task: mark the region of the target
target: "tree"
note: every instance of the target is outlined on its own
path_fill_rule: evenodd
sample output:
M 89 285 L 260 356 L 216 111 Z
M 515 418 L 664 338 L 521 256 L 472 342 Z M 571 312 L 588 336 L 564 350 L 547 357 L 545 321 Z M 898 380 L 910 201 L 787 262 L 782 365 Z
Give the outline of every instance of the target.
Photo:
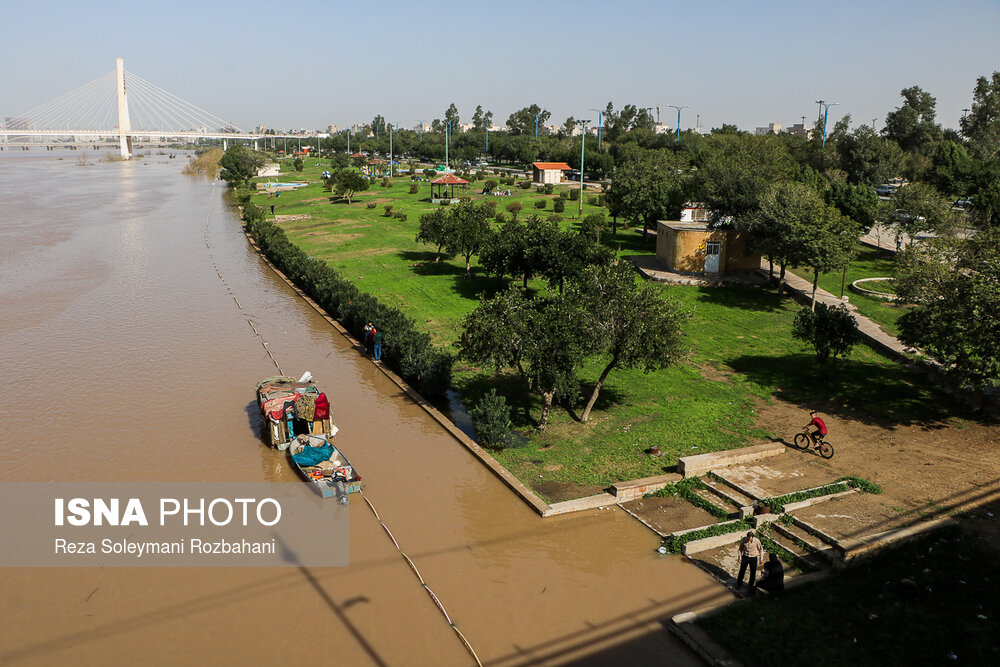
M 534 136 L 536 125 L 536 115 L 537 117 L 537 126 L 540 127 L 544 125 L 551 116 L 550 112 L 541 108 L 536 103 L 509 114 L 506 125 L 512 134 L 518 135 L 529 134 Z
M 933 186 L 924 183 L 914 182 L 899 188 L 893 196 L 893 203 L 896 208 L 894 215 L 895 225 L 912 237 L 922 232 L 933 231 L 940 234 L 950 233 L 958 223 L 950 201 L 942 197 Z
M 466 278 L 471 278 L 471 256 L 477 253 L 487 241 L 492 233 L 489 221 L 490 209 L 485 204 L 468 201 L 462 201 L 448 210 L 449 223 L 445 227 L 446 234 L 445 245 L 449 253 L 465 257 Z
M 452 133 L 459 129 L 460 119 L 458 110 L 454 103 L 451 103 L 445 113 L 444 118 L 444 124 L 449 126 Z
M 265 164 L 265 156 L 243 145 L 235 144 L 226 149 L 219 162 L 221 169 L 218 176 L 231 185 L 243 184 L 248 186 L 252 178 L 256 177 L 259 171 Z
M 833 205 L 844 215 L 857 222 L 862 229 L 867 230 L 872 228 L 875 224 L 879 209 L 880 200 L 872 187 L 865 185 L 852 185 L 842 181 L 831 183 L 831 187 L 824 192 L 827 203 Z
M 497 233 L 491 236 L 480 252 L 479 261 L 489 275 L 495 275 L 501 278 L 508 273 L 512 278 L 522 277 L 524 289 L 527 289 L 527 283 L 535 272 L 529 256 L 534 245 L 532 237 L 535 236 L 533 229 L 542 225 L 538 217 L 533 215 L 528 217 L 527 224 L 515 218 L 501 225 Z
M 858 224 L 853 220 L 840 214 L 836 208 L 824 205 L 812 220 L 810 225 L 796 230 L 802 233 L 801 237 L 793 240 L 800 244 L 797 252 L 799 263 L 812 269 L 814 273 L 811 296 L 813 309 L 816 309 L 816 295 L 819 275 L 831 271 L 845 269 L 855 256 L 860 232 Z
M 370 129 L 373 136 L 380 138 L 386 135 L 386 122 L 382 115 L 378 114 L 373 119 L 370 125 Z
M 293 167 L 294 171 L 298 172 L 302 172 L 304 167 L 304 162 L 301 158 L 297 157 L 293 160 Z
M 894 141 L 878 136 L 872 128 L 866 125 L 861 125 L 853 132 L 845 136 L 837 145 L 841 168 L 848 172 L 848 178 L 852 184 L 878 185 L 885 182 L 889 179 L 898 176 L 903 165 L 903 153 Z
M 615 212 L 634 222 L 642 222 L 645 239 L 647 230 L 659 219 L 666 217 L 676 219 L 684 202 L 686 191 L 688 165 L 683 155 L 657 150 L 646 150 L 633 145 L 625 148 L 617 160 L 608 197 L 612 201 Z
M 713 220 L 717 224 L 730 219 L 739 227 L 745 218 L 758 210 L 761 197 L 774 182 L 791 179 L 797 170 L 787 146 L 779 136 L 761 137 L 741 134 L 725 134 L 711 137 L 698 161 L 698 184 L 703 198 L 711 207 Z
M 469 412 L 479 443 L 489 447 L 505 448 L 514 442 L 510 414 L 510 409 L 504 397 L 497 394 L 495 389 L 491 389 Z
M 448 228 L 452 221 L 444 208 L 438 208 L 421 216 L 419 222 L 419 231 L 415 238 L 416 242 L 436 245 L 437 249 L 434 261 L 436 263 L 440 261 L 443 248 L 450 236 Z
M 586 313 L 586 326 L 591 352 L 606 355 L 607 361 L 582 412 L 581 421 L 586 422 L 608 376 L 616 367 L 640 368 L 646 373 L 664 368 L 677 362 L 683 353 L 680 323 L 684 316 L 676 301 L 666 296 L 665 292 L 653 283 L 643 282 L 637 285 L 634 268 L 626 261 L 610 265 L 589 268 L 575 281 L 570 284 L 567 297 Z
M 484 301 L 462 321 L 463 335 L 458 344 L 461 357 L 475 364 L 490 364 L 497 369 L 516 368 L 530 389 L 542 397 L 543 405 L 537 428 L 540 432 L 546 428 L 554 400 L 558 398 L 574 399 L 578 391 L 577 371 L 586 358 L 587 352 L 582 313 L 565 299 L 558 297 L 537 297 L 529 299 L 522 289 L 511 288 L 506 292 Z
M 831 361 L 835 363 L 837 356 L 848 356 L 851 350 L 859 339 L 857 321 L 844 304 L 833 306 L 823 303 L 818 303 L 814 310 L 804 307 L 797 313 L 793 323 L 793 337 L 807 342 L 814 348 L 821 376 L 829 377 L 832 370 Z
M 898 320 L 901 342 L 918 347 L 941 363 L 944 369 L 979 391 L 1000 388 L 1000 297 L 1000 229 L 989 228 L 968 239 L 934 238 L 908 247 L 897 257 L 896 286 L 900 299 L 917 305 Z
M 352 203 L 352 198 L 355 193 L 366 190 L 369 186 L 369 181 L 359 172 L 350 168 L 343 168 L 336 172 L 332 177 L 333 184 L 332 188 L 335 193 L 347 199 L 348 204 Z
M 477 132 L 485 130 L 493 117 L 493 111 L 488 111 L 484 112 L 481 105 L 477 105 L 472 118 L 472 121 L 474 128 Z
M 905 151 L 910 151 L 928 155 L 932 154 L 936 143 L 942 138 L 942 128 L 935 120 L 936 99 L 916 85 L 902 90 L 900 94 L 904 99 L 904 104 L 896 110 L 888 113 L 886 119 L 885 136 L 894 141 Z
M 1000 148 L 1000 71 L 992 73 L 991 78 L 979 77 L 973 92 L 973 102 L 970 112 L 960 120 L 961 132 L 969 141 L 973 154 L 981 158 L 988 159 L 996 157 Z
M 778 262 L 780 269 L 778 288 L 779 295 L 783 290 L 786 269 L 789 264 L 799 264 L 803 258 L 802 247 L 812 221 L 822 215 L 823 203 L 816 191 L 804 184 L 793 182 L 779 182 L 769 186 L 760 197 L 757 210 L 747 213 L 740 227 L 747 232 L 750 247 L 765 256 L 772 264 Z
M 607 221 L 603 213 L 592 213 L 587 216 L 581 221 L 580 232 L 588 236 L 593 235 L 595 242 L 599 243 L 601 234 L 607 227 Z

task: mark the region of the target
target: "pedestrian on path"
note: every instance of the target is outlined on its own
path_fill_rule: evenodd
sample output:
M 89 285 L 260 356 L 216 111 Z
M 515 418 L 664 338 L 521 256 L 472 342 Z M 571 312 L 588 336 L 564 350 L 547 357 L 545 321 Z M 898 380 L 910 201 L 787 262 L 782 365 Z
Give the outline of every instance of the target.
M 739 553 L 740 567 L 738 577 L 737 592 L 741 591 L 743 584 L 743 579 L 749 567 L 749 593 L 752 597 L 755 591 L 756 575 L 758 560 L 763 554 L 763 547 L 761 543 L 755 536 L 754 531 L 748 531 L 747 535 L 739 542 Z
M 370 353 L 371 349 L 371 338 L 375 330 L 375 329 L 371 321 L 368 321 L 363 330 L 363 339 L 362 343 L 365 350 Z
M 380 362 L 383 342 L 383 333 L 379 330 L 375 330 L 372 338 L 373 342 L 373 354 L 375 362 Z

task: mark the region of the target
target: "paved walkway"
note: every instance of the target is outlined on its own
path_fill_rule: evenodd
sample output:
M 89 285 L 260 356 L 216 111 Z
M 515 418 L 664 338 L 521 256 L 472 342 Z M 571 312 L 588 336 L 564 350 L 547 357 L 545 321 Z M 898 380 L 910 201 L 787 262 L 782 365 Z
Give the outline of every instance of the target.
M 867 344 L 877 350 L 899 360 L 904 360 L 908 359 L 906 352 L 910 350 L 895 337 L 885 333 L 879 326 L 868 318 L 858 313 L 855 306 L 849 302 L 845 302 L 822 288 L 816 288 L 816 300 L 830 305 L 844 304 L 849 309 L 856 320 L 862 337 Z M 786 270 L 786 289 L 801 302 L 811 304 L 812 282 Z M 762 260 L 761 274 L 768 275 L 768 266 L 766 260 Z M 775 276 L 779 272 L 775 267 Z

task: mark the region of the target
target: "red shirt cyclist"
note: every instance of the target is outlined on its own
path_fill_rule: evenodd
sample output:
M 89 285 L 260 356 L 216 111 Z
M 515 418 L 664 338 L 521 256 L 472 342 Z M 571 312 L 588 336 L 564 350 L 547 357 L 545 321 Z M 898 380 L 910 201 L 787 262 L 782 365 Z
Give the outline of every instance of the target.
M 818 444 L 828 433 L 827 427 L 822 419 L 818 417 L 816 411 L 814 410 L 809 412 L 812 419 L 806 426 L 807 430 L 810 427 L 815 426 L 817 429 L 809 433 L 812 440 L 814 445 L 818 446 Z

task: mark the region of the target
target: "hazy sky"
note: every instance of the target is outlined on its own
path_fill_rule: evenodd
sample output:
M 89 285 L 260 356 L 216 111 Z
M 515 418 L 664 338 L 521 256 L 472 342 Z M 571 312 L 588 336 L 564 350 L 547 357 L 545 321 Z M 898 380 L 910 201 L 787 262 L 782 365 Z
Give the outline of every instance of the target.
M 571 117 L 597 119 L 587 107 L 686 105 L 681 126 L 716 127 L 727 121 L 748 130 L 774 121 L 786 125 L 816 118 L 818 98 L 840 104 L 830 109 L 832 122 L 849 112 L 855 125 L 879 120 L 900 103 L 899 90 L 917 84 L 937 98 L 938 122 L 956 128 L 963 107 L 969 107 L 976 78 L 1000 69 L 1000 0 L 791 2 L 767 0 L 685 2 L 628 0 L 560 2 L 441 2 L 239 1 L 105 2 L 101 0 L 48 1 L 0 0 L 0 117 L 21 114 L 114 70 L 116 56 L 124 57 L 126 70 L 240 127 L 315 128 L 369 121 L 378 112 L 403 127 L 440 117 L 453 101 L 465 122 L 480 103 L 502 124 L 513 110 L 535 103 L 552 112 L 551 124 Z M 673 127 L 677 112 L 663 108 L 661 117 Z

